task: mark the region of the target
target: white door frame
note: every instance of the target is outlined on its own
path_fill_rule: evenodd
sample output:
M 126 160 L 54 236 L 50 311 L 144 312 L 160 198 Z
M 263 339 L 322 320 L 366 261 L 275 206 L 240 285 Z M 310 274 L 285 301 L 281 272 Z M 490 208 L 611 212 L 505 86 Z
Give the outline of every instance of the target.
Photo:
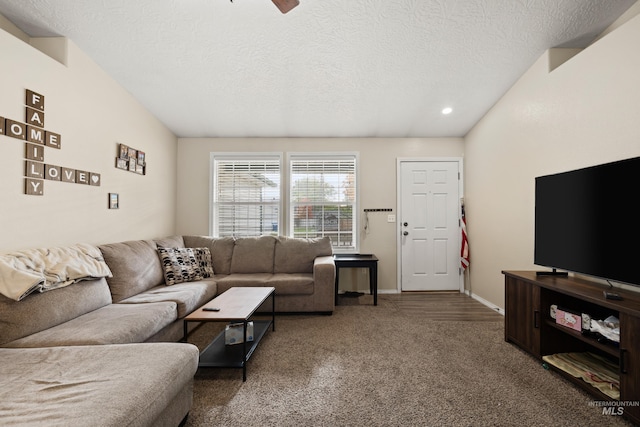
M 461 215 L 460 202 L 464 197 L 463 186 L 463 157 L 404 157 L 402 158 L 397 158 L 396 173 L 396 180 L 397 186 L 396 190 L 397 198 L 396 204 L 397 208 L 396 237 L 397 258 L 396 262 L 397 268 L 397 293 L 401 293 L 402 267 L 401 247 L 402 243 L 401 236 L 402 231 L 400 218 L 402 218 L 402 207 L 401 168 L 401 163 L 406 162 L 458 162 L 458 167 L 460 178 L 458 181 L 459 187 L 459 204 L 458 215 L 460 220 Z M 459 274 L 459 291 L 464 294 L 464 275 Z M 461 241 L 461 230 L 458 239 L 458 247 L 460 247 Z

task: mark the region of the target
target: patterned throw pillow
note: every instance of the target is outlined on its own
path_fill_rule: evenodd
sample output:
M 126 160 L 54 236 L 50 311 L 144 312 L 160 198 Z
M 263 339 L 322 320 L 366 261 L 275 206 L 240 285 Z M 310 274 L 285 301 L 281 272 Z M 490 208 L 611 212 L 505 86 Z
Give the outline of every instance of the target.
M 160 259 L 163 266 L 166 285 L 173 285 L 179 283 L 200 280 L 213 276 L 213 271 L 210 252 L 208 248 L 158 248 Z
M 203 272 L 204 278 L 213 277 L 214 273 L 212 261 L 212 256 L 209 248 L 204 247 L 202 248 L 192 248 L 196 261 Z

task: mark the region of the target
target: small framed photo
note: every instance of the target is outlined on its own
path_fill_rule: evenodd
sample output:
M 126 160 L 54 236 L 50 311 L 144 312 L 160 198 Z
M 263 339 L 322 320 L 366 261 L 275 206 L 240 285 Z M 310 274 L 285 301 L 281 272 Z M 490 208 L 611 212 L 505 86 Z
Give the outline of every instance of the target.
M 137 164 L 136 167 L 136 173 L 141 174 L 145 173 L 144 172 L 144 166 L 139 164 Z
M 129 148 L 128 146 L 124 144 L 120 144 L 119 147 L 119 158 L 124 159 L 128 159 L 129 153 Z
M 136 158 L 134 157 L 135 158 L 130 158 L 128 162 L 129 162 L 128 167 L 129 171 L 136 172 L 137 162 Z
M 137 150 L 133 148 L 129 147 L 128 148 L 128 157 L 131 161 L 133 158 L 134 162 L 137 158 Z
M 139 165 L 144 165 L 145 163 L 145 152 L 138 150 L 137 155 L 137 160 Z
M 109 193 L 109 209 L 119 209 L 119 194 L 117 193 Z
M 118 158 L 120 157 L 116 158 L 116 168 L 126 170 L 128 170 L 127 160 L 123 158 Z

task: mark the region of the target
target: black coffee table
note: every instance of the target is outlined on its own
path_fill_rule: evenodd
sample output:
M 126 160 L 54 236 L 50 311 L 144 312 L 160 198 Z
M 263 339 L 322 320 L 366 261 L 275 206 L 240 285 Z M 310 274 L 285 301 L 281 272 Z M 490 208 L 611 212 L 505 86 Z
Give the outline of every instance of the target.
M 243 340 L 242 344 L 225 345 L 225 332 L 223 331 L 201 352 L 198 367 L 203 368 L 211 367 L 226 368 L 243 368 L 243 381 L 246 381 L 246 364 L 269 327 L 275 332 L 275 287 L 233 287 L 193 312 L 184 318 L 184 340 L 186 341 L 188 330 L 187 326 L 188 322 L 227 322 L 242 323 L 245 338 L 248 323 L 258 308 L 270 297 L 272 298 L 271 320 L 254 320 L 254 342 Z M 206 311 L 202 309 L 211 307 L 221 309 L 218 311 Z

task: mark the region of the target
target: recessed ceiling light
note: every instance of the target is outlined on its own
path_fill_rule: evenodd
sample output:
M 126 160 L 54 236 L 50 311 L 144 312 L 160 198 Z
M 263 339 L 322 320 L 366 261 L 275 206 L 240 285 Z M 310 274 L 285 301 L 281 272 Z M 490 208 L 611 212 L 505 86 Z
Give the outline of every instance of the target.
M 451 107 L 447 107 L 442 110 L 442 114 L 446 115 L 450 114 L 453 110 Z

